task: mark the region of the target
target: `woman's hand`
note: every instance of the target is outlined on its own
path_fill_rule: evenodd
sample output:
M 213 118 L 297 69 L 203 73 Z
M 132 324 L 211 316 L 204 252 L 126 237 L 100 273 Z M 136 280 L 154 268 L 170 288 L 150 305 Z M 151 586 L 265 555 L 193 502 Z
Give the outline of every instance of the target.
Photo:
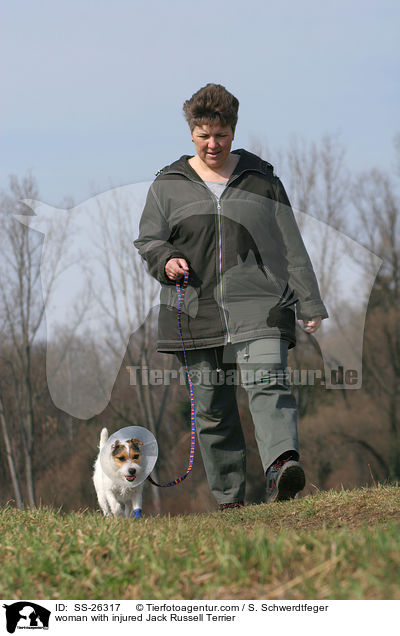
M 179 258 L 172 258 L 166 263 L 165 267 L 165 271 L 169 279 L 176 281 L 180 279 L 184 276 L 184 271 L 189 271 L 189 267 L 185 259 Z
M 313 333 L 320 327 L 322 319 L 322 316 L 318 316 L 308 320 L 304 320 L 303 323 L 305 332 L 311 334 Z

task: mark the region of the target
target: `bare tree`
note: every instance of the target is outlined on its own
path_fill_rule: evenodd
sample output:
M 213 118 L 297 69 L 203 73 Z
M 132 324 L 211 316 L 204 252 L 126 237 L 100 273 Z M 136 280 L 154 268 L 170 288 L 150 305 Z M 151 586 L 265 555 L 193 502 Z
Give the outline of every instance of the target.
M 0 418 L 1 430 L 6 452 L 7 462 L 11 478 L 16 504 L 18 508 L 22 508 L 22 495 L 18 477 L 18 473 L 14 457 L 11 440 L 9 432 L 9 427 L 7 424 L 6 412 L 5 412 L 3 396 L 0 393 Z
M 15 176 L 10 177 L 9 192 L 1 195 L 0 208 L 1 244 L 0 279 L 0 318 L 4 335 L 1 348 L 2 359 L 7 363 L 13 389 L 14 410 L 12 423 L 7 416 L 3 398 L 0 411 L 3 435 L 17 505 L 22 505 L 20 488 L 16 480 L 15 467 L 10 456 L 11 449 L 10 436 L 18 432 L 22 443 L 26 493 L 28 506 L 36 507 L 35 484 L 33 458 L 35 434 L 35 406 L 42 390 L 37 384 L 32 363 L 34 341 L 43 336 L 44 312 L 57 276 L 61 260 L 60 254 L 66 235 L 66 223 L 58 223 L 54 231 L 57 241 L 52 241 L 52 253 L 47 261 L 51 266 L 52 271 L 46 297 L 43 297 L 40 278 L 40 264 L 42 245 L 42 237 L 39 233 L 30 231 L 13 217 L 14 214 L 27 214 L 29 209 L 19 200 L 26 198 L 38 199 L 37 187 L 33 176 L 29 174 L 20 180 Z M 4 383 L 4 377 L 0 382 Z
M 400 202 L 395 189 L 395 185 L 389 176 L 375 169 L 359 175 L 354 184 L 353 191 L 353 202 L 358 215 L 358 238 L 373 252 L 383 258 L 383 264 L 376 278 L 374 289 L 370 299 L 368 320 L 365 332 L 364 357 L 365 381 L 369 396 L 379 401 L 382 413 L 382 421 L 386 421 L 391 440 L 390 477 L 398 479 L 400 475 L 400 274 L 399 270 L 400 256 Z
M 307 222 L 313 247 L 312 262 L 318 273 L 318 281 L 322 298 L 326 298 L 329 291 L 329 328 L 340 327 L 340 317 L 343 313 L 343 302 L 334 291 L 338 289 L 337 246 L 332 243 L 332 229 L 342 233 L 348 233 L 348 226 L 346 222 L 346 211 L 350 206 L 349 187 L 350 182 L 344 159 L 345 155 L 344 147 L 337 135 L 326 135 L 318 142 L 308 141 L 293 135 L 286 151 L 280 153 L 280 170 L 287 188 L 290 200 L 297 214 L 297 220 L 301 231 L 305 231 L 305 223 L 308 215 L 318 220 L 318 225 Z M 297 338 L 301 346 L 294 349 L 291 353 L 292 362 L 297 370 L 304 366 L 314 368 L 321 365 L 319 349 L 315 341 L 298 329 Z M 300 417 L 304 416 L 317 399 L 321 400 L 322 396 L 315 386 L 309 385 L 294 386 Z

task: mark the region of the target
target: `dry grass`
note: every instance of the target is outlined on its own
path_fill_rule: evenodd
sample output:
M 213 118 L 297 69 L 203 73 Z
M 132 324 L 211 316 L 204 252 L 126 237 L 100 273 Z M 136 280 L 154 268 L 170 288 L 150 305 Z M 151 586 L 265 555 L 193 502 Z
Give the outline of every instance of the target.
M 400 599 L 400 509 L 399 488 L 395 486 L 379 486 L 374 488 L 349 491 L 330 491 L 288 502 L 253 506 L 227 512 L 196 515 L 148 517 L 140 521 L 105 519 L 98 514 L 86 512 L 64 514 L 48 508 L 20 511 L 7 507 L 0 511 L 2 579 L 0 585 L 0 596 L 4 598 L 69 599 L 332 599 Z

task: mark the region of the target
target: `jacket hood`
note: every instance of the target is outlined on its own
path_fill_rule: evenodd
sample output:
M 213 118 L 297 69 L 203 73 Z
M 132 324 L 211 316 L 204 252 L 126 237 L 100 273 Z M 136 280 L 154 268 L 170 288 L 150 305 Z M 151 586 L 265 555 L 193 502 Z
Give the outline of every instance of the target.
M 266 175 L 266 174 L 273 175 L 273 167 L 269 162 L 265 161 L 256 155 L 244 149 L 239 149 L 232 151 L 232 154 L 238 154 L 240 158 L 231 176 L 231 178 L 245 171 L 256 171 Z M 182 155 L 178 160 L 167 166 L 166 166 L 156 173 L 156 177 L 176 173 L 183 174 L 189 178 L 200 180 L 200 178 L 197 174 L 191 167 L 188 161 L 193 155 Z

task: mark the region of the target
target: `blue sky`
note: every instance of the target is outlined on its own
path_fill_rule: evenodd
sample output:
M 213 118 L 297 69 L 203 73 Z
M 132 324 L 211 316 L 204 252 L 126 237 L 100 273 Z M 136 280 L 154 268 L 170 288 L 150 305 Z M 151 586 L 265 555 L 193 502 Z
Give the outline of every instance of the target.
M 400 3 L 394 0 L 333 1 L 328 4 L 317 0 L 246 1 L 165 2 L 121 0 L 42 1 L 37 3 L 21 0 L 2 4 L 0 22 L 0 74 L 1 88 L 0 115 L 0 187 L 6 186 L 8 173 L 22 175 L 30 169 L 38 181 L 41 199 L 56 206 L 64 196 L 71 196 L 76 204 L 111 186 L 151 180 L 155 172 L 181 155 L 192 153 L 193 146 L 182 113 L 182 102 L 209 81 L 223 84 L 240 100 L 239 121 L 234 147 L 249 147 L 255 137 L 273 149 L 286 146 L 293 133 L 307 140 L 319 140 L 325 133 L 337 133 L 346 149 L 347 164 L 353 171 L 377 166 L 390 171 L 394 166 L 393 137 L 400 130 L 399 41 Z M 273 164 L 275 157 L 265 157 Z

